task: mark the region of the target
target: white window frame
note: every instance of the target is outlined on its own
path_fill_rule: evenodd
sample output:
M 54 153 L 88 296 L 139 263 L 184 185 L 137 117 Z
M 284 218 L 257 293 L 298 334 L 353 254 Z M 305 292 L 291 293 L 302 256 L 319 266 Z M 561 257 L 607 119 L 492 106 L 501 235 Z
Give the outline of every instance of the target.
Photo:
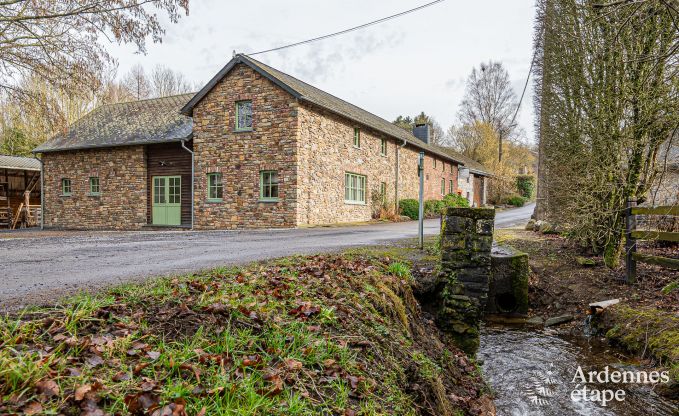
M 356 204 L 365 205 L 367 200 L 367 195 L 366 191 L 367 187 L 367 176 L 358 174 L 351 172 L 345 172 L 344 197 L 345 203 L 350 204 Z

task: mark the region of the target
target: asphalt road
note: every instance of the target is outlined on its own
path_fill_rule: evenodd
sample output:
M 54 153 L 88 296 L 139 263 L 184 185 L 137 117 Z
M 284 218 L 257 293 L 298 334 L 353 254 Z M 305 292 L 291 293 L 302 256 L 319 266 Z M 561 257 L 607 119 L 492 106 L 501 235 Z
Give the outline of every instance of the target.
M 308 254 L 331 251 L 355 246 L 376 245 L 417 236 L 417 222 L 404 222 L 353 226 L 301 229 L 241 231 L 174 231 L 66 233 L 36 237 L 0 239 L 0 309 L 13 309 L 30 304 L 54 303 L 59 297 L 82 290 L 95 290 L 105 286 L 142 279 L 149 276 L 177 274 L 228 264 L 239 264 L 297 254 Z M 533 211 L 533 204 L 526 207 L 499 212 L 496 217 L 496 228 L 504 228 L 526 222 Z M 426 220 L 424 233 L 431 235 L 439 232 L 439 220 Z

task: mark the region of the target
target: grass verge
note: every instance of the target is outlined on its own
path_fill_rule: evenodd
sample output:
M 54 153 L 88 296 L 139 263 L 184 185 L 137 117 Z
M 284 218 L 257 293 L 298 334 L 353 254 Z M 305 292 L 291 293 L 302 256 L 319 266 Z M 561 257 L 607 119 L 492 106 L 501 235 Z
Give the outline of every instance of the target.
M 143 284 L 121 286 L 98 295 L 80 295 L 54 307 L 29 309 L 0 318 L 0 414 L 26 414 L 101 415 L 105 414 L 192 415 L 443 415 L 478 414 L 489 406 L 483 382 L 474 366 L 462 352 L 441 342 L 433 322 L 424 318 L 412 293 L 410 262 L 397 248 L 381 250 L 361 249 L 338 255 L 287 258 L 243 267 L 219 268 L 206 273 L 154 280 Z

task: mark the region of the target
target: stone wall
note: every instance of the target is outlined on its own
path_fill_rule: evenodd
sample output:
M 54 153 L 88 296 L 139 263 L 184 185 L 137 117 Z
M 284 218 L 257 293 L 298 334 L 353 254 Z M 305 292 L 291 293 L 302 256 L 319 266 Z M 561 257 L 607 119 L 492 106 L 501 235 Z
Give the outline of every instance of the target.
M 474 197 L 474 185 L 473 187 L 475 175 L 470 172 L 468 178 L 459 178 L 459 188 L 463 197 L 467 198 L 471 206 L 473 205 Z
M 195 158 L 195 229 L 233 228 L 292 227 L 297 226 L 297 174 L 298 152 L 297 136 L 298 128 L 297 118 L 298 104 L 292 96 L 249 67 L 239 64 L 220 81 L 193 110 L 193 134 Z M 262 202 L 259 197 L 260 187 L 260 174 L 261 170 L 277 170 L 279 179 L 279 200 L 275 202 Z M 252 100 L 253 118 L 253 131 L 235 132 L 235 102 L 241 100 Z M 222 173 L 224 199 L 220 202 L 207 202 L 207 177 L 208 173 Z
M 386 200 L 392 208 L 396 205 L 396 154 L 398 146 L 399 158 L 399 199 L 418 198 L 419 182 L 417 171 L 420 150 L 410 145 L 401 148 L 402 142 L 326 111 L 303 103 L 299 108 L 299 186 L 298 201 L 300 209 L 298 215 L 298 224 L 321 224 L 370 220 L 379 207 L 380 183 L 386 183 Z M 441 178 L 445 181 L 445 194 L 449 189 L 451 179 L 456 189 L 457 166 L 438 158 L 435 168 L 432 155 L 425 155 L 425 199 L 442 199 Z M 346 203 L 344 199 L 344 175 L 348 172 L 366 175 L 367 193 L 366 204 Z M 360 149 L 353 146 L 354 127 L 360 128 L 361 142 Z M 381 138 L 387 138 L 387 155 L 381 155 Z
M 138 229 L 146 224 L 146 168 L 144 146 L 129 146 L 89 150 L 85 150 L 43 154 L 45 186 L 44 195 L 45 202 L 44 227 L 70 229 Z M 98 176 L 100 181 L 101 195 L 97 196 L 90 195 L 89 180 L 93 176 Z M 71 196 L 62 196 L 61 181 L 64 177 L 71 180 L 72 191 Z
M 493 235 L 495 211 L 489 208 L 449 208 L 443 218 L 441 236 L 441 272 L 444 284 L 443 289 L 439 294 L 441 304 L 437 317 L 437 323 L 462 350 L 473 354 L 478 348 L 479 324 L 486 307 L 491 271 L 491 251 Z

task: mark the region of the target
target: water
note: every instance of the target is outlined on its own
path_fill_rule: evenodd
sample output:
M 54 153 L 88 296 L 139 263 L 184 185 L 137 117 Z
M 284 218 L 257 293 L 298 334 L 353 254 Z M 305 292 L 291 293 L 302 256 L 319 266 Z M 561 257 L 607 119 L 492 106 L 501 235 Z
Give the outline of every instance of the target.
M 636 371 L 640 369 L 616 356 L 604 343 L 582 337 L 563 337 L 550 330 L 538 330 L 496 326 L 486 326 L 481 333 L 481 344 L 477 359 L 483 361 L 483 371 L 496 396 L 495 402 L 498 416 L 567 416 L 571 415 L 606 416 L 635 416 L 639 415 L 658 416 L 679 414 L 679 406 L 657 395 L 649 384 L 587 384 L 587 389 L 625 391 L 624 401 L 611 401 L 602 406 L 600 402 L 584 401 L 572 401 L 571 394 L 577 383 L 572 383 L 579 365 L 587 376 L 588 371 L 603 371 L 607 365 L 611 371 Z

